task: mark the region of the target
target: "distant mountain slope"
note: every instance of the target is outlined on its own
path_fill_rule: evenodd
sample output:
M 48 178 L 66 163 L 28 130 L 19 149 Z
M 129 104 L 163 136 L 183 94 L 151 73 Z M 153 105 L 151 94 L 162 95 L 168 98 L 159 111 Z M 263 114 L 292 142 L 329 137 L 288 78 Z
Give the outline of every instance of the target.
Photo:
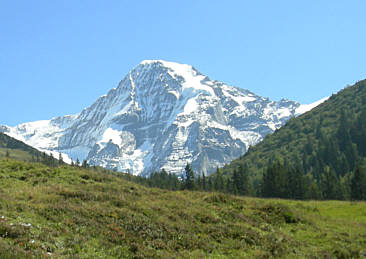
M 305 173 L 311 173 L 316 179 L 323 172 L 325 167 L 327 166 L 338 175 L 342 176 L 349 172 L 354 170 L 359 161 L 366 157 L 366 79 L 342 90 L 337 94 L 331 96 L 328 100 L 312 110 L 296 118 L 291 119 L 281 128 L 270 135 L 267 135 L 263 141 L 249 150 L 246 155 L 234 161 L 223 169 L 229 174 L 233 169 L 245 164 L 249 166 L 250 171 L 253 175 L 260 176 L 271 161 L 278 160 L 294 165 L 300 165 Z
M 171 173 L 182 174 L 186 163 L 190 163 L 195 171 L 208 173 L 246 152 L 249 146 L 257 143 L 267 134 L 282 126 L 288 119 L 311 108 L 289 100 L 271 101 L 247 90 L 227 85 L 221 82 L 212 80 L 200 73 L 193 66 L 158 60 L 147 60 L 142 62 L 125 76 L 116 88 L 109 91 L 107 95 L 101 97 L 93 104 L 77 115 L 60 117 L 47 121 L 40 121 L 21 124 L 15 127 L 4 127 L 2 131 L 41 150 L 65 153 L 74 160 L 82 160 L 87 159 L 89 163 L 120 171 L 128 171 L 134 174 L 146 175 L 163 168 Z
M 34 148 L 24 143 L 5 134 L 0 132 L 0 158 L 5 157 L 12 158 L 17 160 L 26 161 L 36 161 L 44 163 L 49 165 L 54 164 L 59 164 L 57 159 L 45 154 Z
M 18 149 L 31 153 L 40 153 L 38 150 L 24 143 L 9 136 L 5 134 L 0 132 L 0 148 L 14 149 Z
M 26 144 L 7 135 L 0 132 L 0 158 L 2 157 L 6 157 L 13 158 L 24 161 L 30 161 L 35 157 L 41 157 L 42 153 L 36 149 Z

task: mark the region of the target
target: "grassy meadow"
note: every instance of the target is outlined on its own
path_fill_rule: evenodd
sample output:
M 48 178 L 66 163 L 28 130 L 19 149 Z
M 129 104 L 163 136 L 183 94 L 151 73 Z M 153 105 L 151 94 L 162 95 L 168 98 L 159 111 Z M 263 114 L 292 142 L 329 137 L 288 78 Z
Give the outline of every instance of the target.
M 125 180 L 122 176 L 116 173 L 82 169 L 68 166 L 52 168 L 36 163 L 23 162 L 2 158 L 0 162 L 0 258 L 249 258 L 366 258 L 366 202 L 316 201 L 302 201 L 241 197 L 217 193 L 184 191 L 171 191 L 144 187 Z

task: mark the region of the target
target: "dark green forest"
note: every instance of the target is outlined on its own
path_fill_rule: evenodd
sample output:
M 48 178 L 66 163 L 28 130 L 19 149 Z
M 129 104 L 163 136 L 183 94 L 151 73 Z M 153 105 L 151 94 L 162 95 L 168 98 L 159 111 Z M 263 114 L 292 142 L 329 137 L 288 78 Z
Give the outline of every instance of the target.
M 346 87 L 337 94 L 332 95 L 327 101 L 310 111 L 296 118 L 292 118 L 281 128 L 272 134 L 267 136 L 262 142 L 255 146 L 250 148 L 246 154 L 223 168 L 223 174 L 230 178 L 238 168 L 244 166 L 248 168 L 249 177 L 255 188 L 254 196 L 302 199 L 345 199 L 366 200 L 366 178 L 365 163 L 366 153 L 366 80 L 358 81 L 355 85 Z

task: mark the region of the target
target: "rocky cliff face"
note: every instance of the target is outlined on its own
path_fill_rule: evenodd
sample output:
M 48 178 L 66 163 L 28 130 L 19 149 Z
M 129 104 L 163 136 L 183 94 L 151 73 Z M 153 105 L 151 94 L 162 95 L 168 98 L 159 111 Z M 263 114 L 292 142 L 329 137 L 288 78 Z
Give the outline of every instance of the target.
M 256 95 L 247 90 L 227 85 L 221 82 L 212 80 L 201 74 L 192 66 L 157 60 L 142 62 L 125 76 L 116 88 L 111 90 L 77 115 L 59 117 L 46 121 L 40 121 L 21 124 L 15 127 L 2 127 L 0 130 L 41 150 L 52 152 L 60 152 L 75 160 L 87 159 L 90 164 L 102 166 L 120 171 L 128 171 L 134 174 L 147 175 L 152 172 L 163 168 L 171 173 L 182 174 L 186 163 L 190 163 L 196 172 L 211 173 L 217 166 L 221 166 L 246 152 L 249 146 L 257 143 L 267 134 L 272 132 L 300 110 L 304 111 L 299 103 L 287 100 L 276 102 Z

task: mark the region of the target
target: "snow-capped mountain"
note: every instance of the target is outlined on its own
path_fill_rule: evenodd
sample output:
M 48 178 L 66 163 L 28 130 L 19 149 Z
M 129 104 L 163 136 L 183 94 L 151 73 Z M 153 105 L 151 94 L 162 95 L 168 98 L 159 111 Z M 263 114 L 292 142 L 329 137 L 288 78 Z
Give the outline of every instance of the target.
M 201 74 L 192 66 L 158 60 L 147 60 L 142 62 L 126 75 L 119 84 L 105 95 L 97 99 L 93 104 L 76 115 L 59 117 L 46 121 L 24 123 L 14 127 L 0 126 L 0 130 L 40 150 L 56 153 L 60 152 L 72 159 L 87 160 L 90 164 L 103 166 L 112 169 L 145 175 L 163 168 L 169 172 L 180 174 L 188 162 L 196 172 L 211 173 L 217 166 L 221 166 L 246 152 L 249 146 L 257 143 L 267 134 L 280 127 L 288 119 L 311 108 L 289 100 L 274 102 L 243 89 L 227 85 L 221 82 L 212 80 Z

